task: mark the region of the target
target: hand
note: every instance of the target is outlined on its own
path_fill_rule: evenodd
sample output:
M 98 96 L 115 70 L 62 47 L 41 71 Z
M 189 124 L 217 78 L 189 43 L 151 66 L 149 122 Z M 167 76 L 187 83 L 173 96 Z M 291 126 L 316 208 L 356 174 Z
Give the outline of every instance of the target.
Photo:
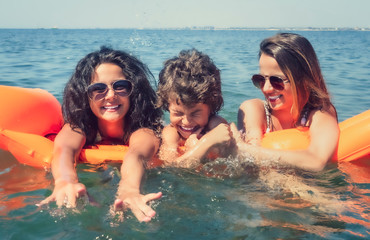
M 133 191 L 134 192 L 124 191 L 117 198 L 114 203 L 114 209 L 115 211 L 119 211 L 126 210 L 127 208 L 131 209 L 132 212 L 138 220 L 138 221 L 143 222 L 148 222 L 154 217 L 156 213 L 151 207 L 147 205 L 148 202 L 161 198 L 162 194 L 161 192 L 156 193 L 152 193 L 145 195 L 140 194 L 140 193 Z
M 232 135 L 237 145 L 244 142 L 242 138 L 241 134 L 238 130 L 235 124 L 236 123 L 231 123 L 230 126 L 230 130 L 232 133 Z
M 198 142 L 199 138 L 200 138 L 200 134 L 203 129 L 204 128 L 200 128 L 197 130 L 189 136 L 184 145 L 186 150 L 184 151 L 186 151 L 193 148 Z
M 224 123 L 222 123 L 210 131 L 204 136 L 209 140 L 214 142 L 215 143 L 211 145 L 214 145 L 225 144 L 230 145 L 231 141 L 233 140 L 233 136 L 229 125 Z
M 86 186 L 81 183 L 71 183 L 63 180 L 61 181 L 56 181 L 53 193 L 48 197 L 39 203 L 38 206 L 42 206 L 47 204 L 55 200 L 58 207 L 63 207 L 61 206 L 66 205 L 66 207 L 72 207 L 72 208 L 76 207 L 76 200 L 81 197 L 87 195 Z

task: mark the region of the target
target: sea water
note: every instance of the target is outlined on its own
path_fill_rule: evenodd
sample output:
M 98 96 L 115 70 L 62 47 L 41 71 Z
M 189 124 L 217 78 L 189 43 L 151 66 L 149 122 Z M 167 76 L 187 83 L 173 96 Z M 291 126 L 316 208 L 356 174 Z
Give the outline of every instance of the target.
M 110 212 L 119 180 L 119 166 L 114 164 L 96 166 L 88 165 L 78 165 L 79 180 L 86 185 L 87 189 L 99 206 L 93 206 L 81 200 L 78 209 L 58 209 L 55 204 L 41 209 L 34 205 L 51 194 L 53 183 L 50 172 L 21 165 L 8 152 L 0 151 L 0 239 L 367 239 L 370 235 L 370 179 L 360 179 L 338 168 L 337 164 L 330 163 L 324 171 L 316 174 L 286 169 L 277 169 L 259 174 L 251 170 L 241 171 L 232 159 L 218 160 L 228 167 L 216 170 L 210 166 L 211 172 L 196 172 L 187 170 L 158 168 L 147 171 L 143 185 L 143 193 L 163 191 L 163 197 L 151 204 L 158 215 L 149 223 L 139 223 L 129 211 L 120 216 Z M 178 54 L 180 50 L 195 48 L 209 55 L 221 71 L 224 106 L 220 114 L 230 122 L 235 122 L 239 105 L 246 99 L 263 97 L 261 92 L 253 86 L 250 80 L 251 75 L 258 72 L 258 49 L 261 40 L 276 33 L 276 31 L 198 30 L 77 29 L 0 29 L 0 85 L 45 89 L 62 101 L 63 88 L 71 75 L 77 62 L 89 52 L 97 50 L 103 45 L 128 51 L 148 65 L 157 80 L 164 61 Z M 369 59 L 370 41 L 370 31 L 295 31 L 309 39 L 316 50 L 340 122 L 370 108 L 370 63 Z M 369 168 L 353 165 L 349 166 L 356 171 L 365 171 Z M 164 117 L 168 123 L 168 113 Z

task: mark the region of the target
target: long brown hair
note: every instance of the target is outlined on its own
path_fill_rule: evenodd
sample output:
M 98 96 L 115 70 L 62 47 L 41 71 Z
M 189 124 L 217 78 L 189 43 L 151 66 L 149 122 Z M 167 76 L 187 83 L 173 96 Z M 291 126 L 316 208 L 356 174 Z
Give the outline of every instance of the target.
M 293 94 L 293 104 L 291 112 L 296 123 L 299 119 L 304 107 L 315 109 L 328 109 L 333 106 L 323 77 L 318 59 L 314 50 L 310 42 L 304 37 L 300 35 L 292 33 L 280 33 L 262 41 L 260 45 L 260 51 L 259 55 L 265 54 L 274 58 L 277 62 L 281 70 L 290 81 Z

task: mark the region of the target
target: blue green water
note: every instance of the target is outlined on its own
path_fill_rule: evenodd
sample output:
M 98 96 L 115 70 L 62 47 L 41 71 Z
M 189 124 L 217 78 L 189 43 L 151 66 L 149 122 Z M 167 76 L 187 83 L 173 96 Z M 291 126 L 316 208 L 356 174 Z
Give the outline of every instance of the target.
M 359 181 L 352 176 L 339 170 L 336 164 L 331 164 L 320 174 L 297 173 L 291 170 L 266 171 L 259 175 L 254 172 L 240 172 L 239 166 L 226 162 L 229 167 L 222 177 L 207 177 L 203 174 L 179 169 L 151 169 L 144 178 L 143 193 L 163 191 L 163 198 L 151 204 L 158 216 L 150 223 L 139 223 L 129 211 L 121 218 L 110 212 L 119 179 L 118 165 L 104 165 L 100 166 L 78 165 L 78 173 L 81 180 L 101 207 L 95 207 L 82 202 L 77 210 L 59 209 L 53 204 L 47 209 L 39 209 L 34 205 L 51 193 L 53 187 L 51 173 L 18 164 L 10 154 L 2 151 L 0 155 L 0 239 L 367 239 L 370 235 L 370 180 Z M 275 31 L 201 31 L 179 30 L 90 30 L 37 29 L 28 30 L 0 29 L 0 85 L 6 85 L 46 89 L 61 101 L 63 88 L 78 61 L 89 52 L 97 50 L 102 44 L 132 52 L 148 65 L 156 78 L 165 60 L 175 55 L 182 49 L 196 48 L 210 55 L 222 72 L 224 107 L 220 114 L 230 121 L 236 121 L 237 110 L 241 102 L 250 98 L 262 97 L 260 91 L 254 88 L 249 79 L 252 74 L 258 72 L 258 45 L 263 38 L 273 35 Z M 316 50 L 330 91 L 341 121 L 369 109 L 370 103 L 370 57 L 370 32 L 350 31 L 305 31 L 300 33 L 309 39 Z M 365 169 L 360 166 L 352 166 L 360 171 Z

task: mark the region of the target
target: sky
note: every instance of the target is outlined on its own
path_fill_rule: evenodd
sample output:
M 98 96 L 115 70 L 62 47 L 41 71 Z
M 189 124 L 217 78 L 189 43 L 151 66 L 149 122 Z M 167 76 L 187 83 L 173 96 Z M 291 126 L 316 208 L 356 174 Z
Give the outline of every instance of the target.
M 212 26 L 218 28 L 238 27 L 255 28 L 295 28 L 317 27 L 344 28 L 351 27 L 370 28 L 370 0 L 365 0 L 0 0 L 0 28 L 50 28 L 54 27 L 61 28 L 175 28 Z

